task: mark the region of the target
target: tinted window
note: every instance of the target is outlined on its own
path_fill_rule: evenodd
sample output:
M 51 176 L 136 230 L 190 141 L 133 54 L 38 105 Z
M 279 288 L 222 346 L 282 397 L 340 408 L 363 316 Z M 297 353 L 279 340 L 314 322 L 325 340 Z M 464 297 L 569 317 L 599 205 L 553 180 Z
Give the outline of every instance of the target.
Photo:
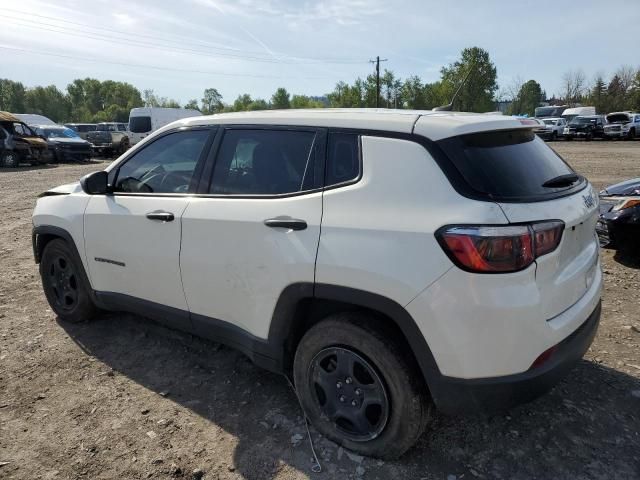
M 129 120 L 129 127 L 131 132 L 138 133 L 146 133 L 151 131 L 151 118 L 148 116 L 142 116 L 138 117 L 131 117 Z
M 496 132 L 480 133 L 451 138 L 438 142 L 469 186 L 478 193 L 497 199 L 534 199 L 558 193 L 582 184 L 583 180 L 574 185 L 554 188 L 542 187 L 544 183 L 558 176 L 573 173 L 572 169 L 550 148 L 530 130 L 512 130 Z
M 314 168 L 312 160 L 316 155 L 312 155 L 315 133 L 306 131 L 270 130 L 227 130 L 224 135 L 216 161 L 210 192 L 216 194 L 229 194 L 268 195 L 292 193 L 308 189 L 313 183 Z
M 328 186 L 347 182 L 358 177 L 360 168 L 359 145 L 359 140 L 358 135 L 354 134 L 338 133 L 330 133 L 328 139 L 328 151 L 326 172 L 325 179 L 325 185 Z
M 172 133 L 158 139 L 137 153 L 119 168 L 115 183 L 115 192 L 156 193 L 188 193 L 191 189 L 191 182 L 196 165 L 201 154 L 209 134 L 209 130 L 196 130 Z
M 118 124 L 117 129 L 118 127 L 118 131 L 126 131 L 125 125 L 123 124 Z

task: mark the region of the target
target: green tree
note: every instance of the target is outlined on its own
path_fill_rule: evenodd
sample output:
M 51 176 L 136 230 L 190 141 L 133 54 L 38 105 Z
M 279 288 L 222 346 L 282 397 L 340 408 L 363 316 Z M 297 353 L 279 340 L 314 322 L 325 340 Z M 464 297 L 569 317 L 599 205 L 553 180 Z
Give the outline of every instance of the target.
M 623 110 L 625 106 L 626 94 L 626 90 L 622 80 L 618 75 L 614 75 L 607 87 L 608 111 L 619 111 Z
M 26 91 L 25 98 L 25 110 L 29 113 L 34 113 L 43 115 L 51 119 L 56 122 L 61 122 L 66 120 L 70 117 L 71 106 L 67 98 L 54 84 L 46 87 L 39 86 Z
M 242 94 L 237 97 L 233 104 L 232 111 L 246 111 L 253 100 L 249 94 Z
M 598 74 L 595 79 L 592 87 L 589 92 L 588 103 L 596 108 L 596 113 L 609 113 L 607 91 L 607 85 L 602 76 L 603 75 Z
M 539 83 L 534 80 L 529 80 L 521 86 L 511 106 L 506 113 L 513 114 L 526 114 L 530 116 L 534 116 L 535 108 L 539 106 L 542 99 L 543 92 Z
M 101 83 L 98 79 L 87 78 L 83 79 L 75 79 L 72 83 L 67 86 L 67 95 L 70 102 L 71 110 L 71 119 L 75 121 L 84 122 L 90 121 L 91 117 L 104 108 L 101 92 Z
M 402 98 L 405 106 L 410 109 L 422 109 L 426 108 L 425 87 L 422 82 L 422 81 L 418 76 L 414 75 L 407 78 L 402 85 Z
M 460 59 L 446 67 L 441 68 L 442 79 L 441 81 L 447 92 L 455 92 L 469 71 L 470 72 L 466 82 L 460 91 L 454 103 L 454 109 L 459 111 L 484 112 L 493 110 L 495 93 L 498 87 L 497 82 L 497 69 L 491 60 L 488 52 L 478 47 L 472 47 L 462 50 Z
M 636 73 L 630 90 L 629 101 L 629 108 L 635 111 L 640 111 L 640 68 Z
M 197 99 L 190 99 L 184 106 L 185 109 L 189 109 L 196 110 L 200 111 L 200 110 Z
M 213 88 L 205 89 L 202 100 L 202 109 L 203 113 L 210 114 L 216 113 L 221 111 L 224 106 L 222 102 L 222 96 L 217 89 Z
M 8 79 L 0 79 L 0 110 L 18 113 L 25 112 L 25 101 L 26 89 L 22 83 L 13 81 Z
M 337 83 L 333 91 L 327 95 L 329 106 L 336 108 L 356 108 L 365 106 L 364 103 L 364 83 L 359 77 L 352 86 L 342 81 Z
M 247 110 L 253 111 L 260 110 L 265 110 L 269 109 L 269 104 L 263 99 L 255 99 L 247 106 Z
M 380 85 L 381 95 L 384 101 L 380 103 L 381 106 L 385 106 L 388 108 L 395 108 L 402 107 L 402 99 L 401 97 L 402 83 L 400 79 L 395 77 L 395 74 L 391 71 L 385 69 L 380 79 Z
M 272 108 L 277 109 L 287 109 L 291 107 L 290 102 L 290 96 L 286 89 L 280 86 L 273 95 L 271 99 L 271 104 Z
M 314 108 L 323 108 L 325 104 L 308 96 L 304 95 L 295 95 L 295 93 L 292 97 L 290 102 L 291 108 L 297 109 Z

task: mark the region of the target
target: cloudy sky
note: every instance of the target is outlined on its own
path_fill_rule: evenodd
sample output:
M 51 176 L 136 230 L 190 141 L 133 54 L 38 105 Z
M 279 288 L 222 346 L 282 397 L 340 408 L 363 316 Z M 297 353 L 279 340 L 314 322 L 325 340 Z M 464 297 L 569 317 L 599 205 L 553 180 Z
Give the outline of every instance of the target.
M 455 60 L 463 47 L 478 46 L 488 50 L 497 67 L 501 88 L 511 84 L 515 78 L 538 80 L 549 94 L 561 92 L 561 77 L 566 70 L 582 68 L 590 80 L 598 72 L 608 76 L 622 64 L 639 65 L 640 0 L 619 0 L 614 3 L 586 0 L 578 2 L 553 1 L 459 0 L 449 2 L 425 0 L 177 0 L 136 1 L 128 0 L 67 0 L 63 2 L 0 0 L 0 77 L 20 81 L 29 86 L 54 84 L 63 90 L 73 78 L 88 77 L 126 81 L 141 89 L 153 89 L 157 95 L 174 98 L 183 103 L 192 98 L 200 99 L 205 88 L 216 87 L 229 103 L 241 92 L 268 99 L 277 87 L 283 86 L 293 93 L 321 95 L 331 91 L 338 80 L 350 81 L 373 71 L 368 61 L 378 55 L 389 60 L 382 65 L 403 78 L 415 73 L 427 81 L 438 80 L 440 67 Z

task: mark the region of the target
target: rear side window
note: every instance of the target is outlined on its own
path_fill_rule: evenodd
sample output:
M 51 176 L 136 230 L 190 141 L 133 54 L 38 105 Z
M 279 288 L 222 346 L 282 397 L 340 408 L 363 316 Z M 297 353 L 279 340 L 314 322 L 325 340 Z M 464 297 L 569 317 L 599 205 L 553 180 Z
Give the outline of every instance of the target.
M 572 169 L 550 148 L 530 130 L 507 130 L 503 131 L 485 132 L 455 137 L 438 142 L 457 170 L 476 195 L 487 197 L 488 199 L 512 201 L 533 201 L 560 195 L 582 187 L 585 181 L 581 179 L 572 185 L 559 187 L 542 187 L 546 182 L 557 177 L 574 173 Z
M 142 116 L 138 117 L 131 117 L 129 121 L 129 127 L 131 132 L 136 133 L 145 133 L 150 132 L 152 128 L 151 125 L 151 118 L 148 116 Z
M 359 175 L 360 168 L 359 137 L 357 134 L 342 133 L 330 133 L 328 137 L 328 148 L 327 163 L 325 177 L 325 185 L 329 186 L 341 184 L 356 179 Z
M 215 194 L 272 195 L 294 193 L 310 189 L 315 183 L 313 176 L 315 171 L 314 164 L 315 155 L 314 142 L 316 135 L 314 131 L 262 130 L 237 129 L 225 132 L 217 157 L 209 193 Z

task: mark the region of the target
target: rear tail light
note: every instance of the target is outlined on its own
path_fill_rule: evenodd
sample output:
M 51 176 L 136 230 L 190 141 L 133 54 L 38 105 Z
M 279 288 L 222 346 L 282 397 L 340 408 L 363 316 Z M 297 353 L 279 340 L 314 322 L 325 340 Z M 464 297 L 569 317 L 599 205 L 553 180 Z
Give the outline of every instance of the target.
M 489 226 L 476 226 L 472 225 L 444 227 L 437 232 L 436 236 L 441 246 L 455 264 L 464 270 L 472 272 L 489 273 L 496 273 L 513 272 L 525 269 L 538 257 L 551 252 L 556 249 L 561 239 L 564 228 L 564 223 L 560 221 L 545 222 L 521 225 Z

